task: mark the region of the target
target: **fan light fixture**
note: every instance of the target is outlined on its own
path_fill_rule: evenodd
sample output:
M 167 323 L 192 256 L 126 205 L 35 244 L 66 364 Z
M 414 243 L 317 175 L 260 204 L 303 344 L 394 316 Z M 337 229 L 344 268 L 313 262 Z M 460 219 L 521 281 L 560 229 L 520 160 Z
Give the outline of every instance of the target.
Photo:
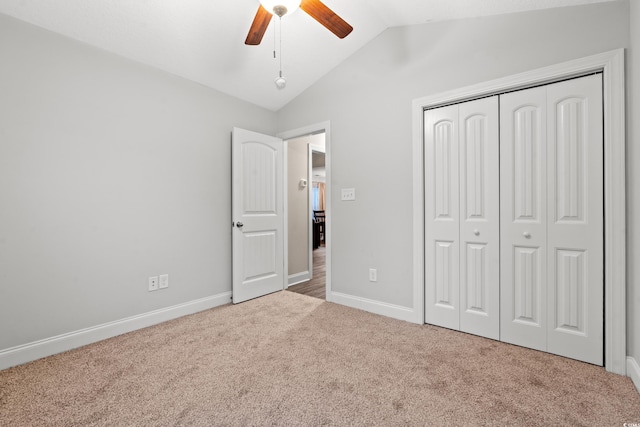
M 270 13 L 272 13 L 280 17 L 290 14 L 300 7 L 301 0 L 259 0 L 262 6 Z

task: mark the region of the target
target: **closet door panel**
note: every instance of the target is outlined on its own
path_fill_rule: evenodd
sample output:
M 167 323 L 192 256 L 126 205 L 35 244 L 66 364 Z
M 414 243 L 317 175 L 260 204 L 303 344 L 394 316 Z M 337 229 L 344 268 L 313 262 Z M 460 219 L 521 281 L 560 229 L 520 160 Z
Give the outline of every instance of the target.
M 546 89 L 541 87 L 500 95 L 500 207 L 501 225 L 500 272 L 501 340 L 507 342 L 541 350 L 546 350 L 547 333 L 546 242 L 546 149 L 545 145 L 546 131 Z
M 460 226 L 460 330 L 499 340 L 499 153 L 498 110 L 498 96 L 463 103 L 459 105 L 460 213 L 461 217 Z
M 425 279 L 425 322 L 453 329 L 459 329 L 460 308 L 459 303 L 459 254 L 460 250 L 459 237 L 460 216 L 459 209 L 458 126 L 458 105 L 425 111 Z
M 548 85 L 548 193 L 548 263 L 549 267 L 547 281 L 550 290 L 548 294 L 548 351 L 599 365 L 603 365 L 603 285 L 604 281 L 603 250 L 603 169 L 602 84 L 600 74 Z

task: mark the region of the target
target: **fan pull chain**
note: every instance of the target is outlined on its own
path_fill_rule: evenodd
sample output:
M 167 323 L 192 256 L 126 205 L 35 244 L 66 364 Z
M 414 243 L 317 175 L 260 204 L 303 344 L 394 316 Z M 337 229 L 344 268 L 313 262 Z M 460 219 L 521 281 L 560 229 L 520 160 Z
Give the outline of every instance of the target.
M 280 31 L 280 47 L 279 45 L 280 50 L 280 54 L 279 61 L 280 59 L 279 73 L 279 77 L 283 78 L 282 77 L 282 17 L 279 18 L 280 24 L 279 23 Z
M 278 89 L 284 89 L 286 85 L 286 81 L 283 76 L 282 65 L 282 17 L 280 16 L 279 22 L 280 32 L 279 47 L 280 51 L 279 58 L 279 75 L 276 79 L 274 83 Z M 274 58 L 276 51 L 274 45 Z M 275 29 L 275 24 L 274 27 Z M 275 44 L 275 39 L 274 42 Z

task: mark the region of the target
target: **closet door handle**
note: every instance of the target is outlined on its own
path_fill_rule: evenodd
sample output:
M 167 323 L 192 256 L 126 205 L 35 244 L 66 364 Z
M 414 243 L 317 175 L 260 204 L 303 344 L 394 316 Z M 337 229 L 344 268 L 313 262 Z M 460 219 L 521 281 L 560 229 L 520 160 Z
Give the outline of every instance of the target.
M 480 231 L 478 229 L 474 229 L 473 232 L 473 233 L 475 236 L 479 236 L 480 235 Z
M 532 236 L 531 235 L 528 231 L 525 231 L 523 234 L 524 237 L 528 239 Z

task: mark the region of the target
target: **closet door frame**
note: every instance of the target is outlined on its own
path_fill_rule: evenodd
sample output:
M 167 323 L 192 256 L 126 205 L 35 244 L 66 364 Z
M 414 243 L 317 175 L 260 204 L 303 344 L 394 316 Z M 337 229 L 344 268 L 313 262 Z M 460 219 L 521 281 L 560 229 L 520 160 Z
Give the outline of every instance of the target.
M 413 198 L 415 202 L 413 212 L 413 318 L 415 323 L 424 324 L 425 261 L 424 256 L 425 235 L 423 142 L 424 135 L 423 110 L 554 82 L 597 72 L 603 72 L 604 154 L 604 203 L 605 211 L 604 226 L 605 232 L 604 245 L 605 263 L 604 306 L 605 332 L 605 370 L 626 376 L 626 254 L 625 151 L 626 139 L 625 130 L 624 61 L 624 48 L 571 61 L 426 97 L 415 99 L 412 106 L 413 118 Z

